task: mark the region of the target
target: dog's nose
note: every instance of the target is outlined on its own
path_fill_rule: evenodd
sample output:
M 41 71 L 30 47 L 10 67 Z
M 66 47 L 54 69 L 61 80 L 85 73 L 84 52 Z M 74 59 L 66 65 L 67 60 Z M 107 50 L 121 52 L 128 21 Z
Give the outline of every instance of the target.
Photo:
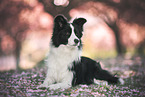
M 78 39 L 74 39 L 74 41 L 76 44 L 80 41 Z

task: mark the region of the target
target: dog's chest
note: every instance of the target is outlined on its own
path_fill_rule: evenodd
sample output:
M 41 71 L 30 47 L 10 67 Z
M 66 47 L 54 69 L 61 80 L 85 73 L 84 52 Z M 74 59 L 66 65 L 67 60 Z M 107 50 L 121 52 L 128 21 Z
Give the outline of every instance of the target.
M 78 60 L 79 60 L 79 59 L 81 52 L 77 47 L 70 47 L 63 45 L 61 45 L 61 46 L 57 48 L 53 47 L 50 49 L 50 52 L 48 56 L 48 67 L 51 68 L 61 70 L 61 71 L 64 70 L 68 69 L 68 67 L 71 67 L 73 62 L 73 61 Z

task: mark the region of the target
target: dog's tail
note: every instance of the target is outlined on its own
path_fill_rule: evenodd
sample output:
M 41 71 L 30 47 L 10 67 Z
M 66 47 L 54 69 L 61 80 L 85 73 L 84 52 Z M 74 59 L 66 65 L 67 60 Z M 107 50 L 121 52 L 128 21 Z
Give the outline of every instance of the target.
M 120 78 L 116 77 L 108 72 L 108 71 L 102 69 L 100 63 L 98 62 L 96 62 L 96 67 L 97 65 L 96 69 L 97 69 L 95 73 L 95 78 L 99 80 L 104 80 L 108 82 L 109 83 L 114 84 L 119 83 L 124 84 L 124 80 Z

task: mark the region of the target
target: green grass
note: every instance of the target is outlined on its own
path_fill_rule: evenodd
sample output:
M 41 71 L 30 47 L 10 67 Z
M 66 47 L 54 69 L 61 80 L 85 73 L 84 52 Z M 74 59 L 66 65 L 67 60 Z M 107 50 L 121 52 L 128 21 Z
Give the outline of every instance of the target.
M 30 70 L 20 71 L 15 70 L 17 71 L 0 72 L 0 97 L 5 97 L 10 96 L 10 97 L 14 96 L 22 97 L 20 96 L 27 97 L 32 97 L 30 96 L 38 97 L 42 96 L 43 97 L 58 96 L 63 97 L 61 96 L 74 97 L 97 97 L 95 96 L 108 97 L 119 96 L 126 97 L 131 96 L 136 97 L 141 96 L 141 97 L 145 96 L 145 61 L 144 57 L 143 57 L 135 56 L 137 57 L 127 58 L 118 58 L 101 60 L 103 67 L 108 70 L 114 74 L 117 73 L 117 75 L 122 77 L 125 81 L 125 84 L 123 85 L 118 84 L 116 85 L 109 85 L 105 86 L 93 84 L 88 86 L 86 85 L 81 85 L 64 90 L 66 89 L 64 89 L 50 90 L 45 88 L 41 89 L 38 89 L 37 86 L 41 84 L 44 80 L 46 72 L 46 69 L 44 68 L 39 68 L 37 67 Z

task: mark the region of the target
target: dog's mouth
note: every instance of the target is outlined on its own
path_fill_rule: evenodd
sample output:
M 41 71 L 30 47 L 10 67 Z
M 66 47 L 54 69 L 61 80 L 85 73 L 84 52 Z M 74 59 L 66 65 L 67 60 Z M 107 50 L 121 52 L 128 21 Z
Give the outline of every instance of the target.
M 71 45 L 74 46 L 78 46 L 78 44 L 73 44 L 75 45 Z
M 75 43 L 75 44 L 69 46 L 75 46 L 73 47 L 79 46 L 79 43 Z
M 72 45 L 68 44 L 67 46 L 72 47 L 76 47 L 80 45 L 78 44 L 74 44 Z

